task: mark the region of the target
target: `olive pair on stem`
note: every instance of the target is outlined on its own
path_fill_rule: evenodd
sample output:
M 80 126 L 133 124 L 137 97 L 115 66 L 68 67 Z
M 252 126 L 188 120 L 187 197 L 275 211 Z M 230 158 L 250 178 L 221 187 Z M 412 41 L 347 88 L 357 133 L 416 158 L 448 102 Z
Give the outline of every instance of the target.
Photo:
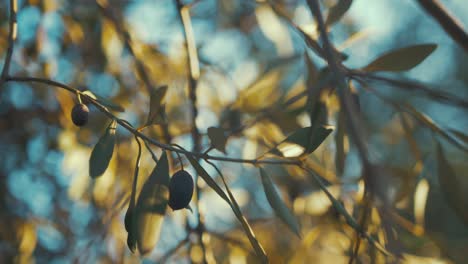
M 187 208 L 192 197 L 194 187 L 194 183 L 192 177 L 188 172 L 184 170 L 180 170 L 175 173 L 171 178 L 169 185 L 169 199 L 168 204 L 173 210 L 177 210 Z M 72 109 L 71 113 L 71 117 L 72 121 L 75 125 L 80 127 L 86 125 L 88 121 L 89 115 L 89 108 L 85 104 L 81 103 L 75 105 Z

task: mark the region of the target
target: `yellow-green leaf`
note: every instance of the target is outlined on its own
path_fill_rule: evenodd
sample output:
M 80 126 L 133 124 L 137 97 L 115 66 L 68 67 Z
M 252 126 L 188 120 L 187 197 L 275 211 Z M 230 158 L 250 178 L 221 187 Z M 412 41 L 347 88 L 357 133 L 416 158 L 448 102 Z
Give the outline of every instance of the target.
M 150 96 L 150 107 L 148 117 L 146 124 L 147 125 L 158 124 L 163 122 L 165 117 L 165 106 L 163 103 L 168 87 L 167 85 L 166 85 L 151 89 Z
M 167 157 L 164 151 L 157 165 L 149 177 L 144 184 L 135 207 L 136 240 L 138 249 L 140 254 L 144 255 L 152 251 L 159 239 L 161 229 L 166 210 L 169 195 L 169 191 L 168 187 L 169 183 L 169 167 Z
M 311 153 L 317 149 L 334 129 L 330 126 L 319 126 L 314 128 L 314 132 L 310 134 L 312 127 L 301 128 L 292 133 L 275 148 L 270 151 L 273 153 L 287 157 L 298 156 Z M 294 151 L 290 150 L 294 147 Z
M 108 166 L 112 157 L 115 143 L 116 139 L 116 122 L 114 119 L 107 128 L 103 136 L 99 139 L 92 152 L 90 157 L 89 164 L 89 173 L 92 178 L 96 178 L 100 176 L 104 173 Z
M 226 153 L 225 146 L 226 146 L 227 138 L 225 135 L 224 131 L 222 128 L 214 127 L 209 127 L 207 131 L 208 136 L 210 139 L 212 146 L 218 150 L 224 153 Z
M 267 199 L 270 205 L 273 209 L 276 214 L 296 235 L 301 236 L 299 223 L 298 221 L 290 209 L 285 204 L 276 190 L 274 184 L 270 178 L 264 170 L 264 169 L 260 168 L 260 171 L 262 182 Z
M 419 44 L 398 49 L 388 52 L 380 56 L 376 59 L 366 66 L 361 69 L 369 72 L 382 71 L 390 71 L 394 72 L 405 71 L 412 69 L 423 61 L 437 48 L 437 44 Z
M 343 15 L 347 12 L 351 5 L 352 4 L 352 0 L 339 0 L 337 4 L 330 8 L 325 24 L 327 26 L 329 26 L 335 23 L 341 19 Z

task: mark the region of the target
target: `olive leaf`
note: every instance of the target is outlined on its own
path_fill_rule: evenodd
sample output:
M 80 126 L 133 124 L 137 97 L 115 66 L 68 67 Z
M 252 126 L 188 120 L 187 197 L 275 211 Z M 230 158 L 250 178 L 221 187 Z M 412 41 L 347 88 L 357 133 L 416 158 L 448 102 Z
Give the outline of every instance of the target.
M 456 137 L 449 133 L 443 128 L 428 116 L 425 114 L 419 111 L 415 108 L 412 106 L 408 104 L 403 104 L 405 112 L 406 112 L 410 114 L 416 119 L 434 132 L 443 137 L 456 147 L 460 149 L 468 152 L 468 147 L 458 141 Z
M 369 72 L 382 71 L 390 71 L 394 72 L 405 71 L 412 69 L 423 61 L 437 48 L 437 44 L 433 44 L 420 44 L 406 47 L 398 49 L 385 53 L 370 63 L 366 66 L 361 69 Z
M 163 101 L 167 92 L 168 87 L 169 86 L 166 85 L 155 88 L 152 88 L 150 94 L 150 105 L 148 117 L 146 124 L 147 125 L 158 124 L 163 122 L 165 117 L 165 106 L 163 103 Z
M 267 199 L 270 205 L 273 209 L 277 216 L 298 236 L 301 237 L 300 230 L 299 222 L 298 221 L 292 212 L 285 204 L 276 190 L 274 184 L 270 178 L 267 174 L 264 169 L 260 168 L 260 171 L 262 182 Z
M 317 183 L 319 187 L 325 194 L 329 200 L 332 204 L 333 208 L 341 215 L 345 218 L 346 223 L 351 227 L 356 230 L 361 230 L 361 226 L 358 223 L 347 211 L 341 202 L 336 199 L 330 192 L 326 186 L 325 180 L 321 177 L 317 175 L 311 170 L 306 168 L 306 169 L 313 180 Z M 363 231 L 362 235 L 374 246 L 382 253 L 387 256 L 391 255 L 380 243 L 380 242 L 370 235 Z
M 461 132 L 457 130 L 453 129 L 449 129 L 447 130 L 451 132 L 451 134 L 452 134 L 456 136 L 460 141 L 464 142 L 464 144 L 468 144 L 468 135 Z
M 454 170 L 450 164 L 447 159 L 439 142 L 437 145 L 438 175 L 438 177 L 440 186 L 443 193 L 447 200 L 449 205 L 466 225 L 468 225 L 468 201 L 465 200 L 464 194 L 462 189 L 463 185 L 457 177 Z
M 187 154 L 187 158 L 199 176 L 224 200 L 231 206 L 232 206 L 231 202 L 228 197 L 218 184 L 213 180 L 205 170 L 192 156 L 188 155 Z
M 131 232 L 129 232 L 127 238 L 127 245 L 131 252 L 134 253 L 135 253 L 135 252 L 137 248 L 137 244 L 136 239 L 133 233 Z
M 114 119 L 109 125 L 106 130 L 103 136 L 100 138 L 92 151 L 89 162 L 89 173 L 92 178 L 96 178 L 100 176 L 104 173 L 108 166 L 112 157 L 115 143 L 116 139 L 116 123 Z
M 286 152 L 291 146 L 295 147 L 299 146 L 301 148 L 299 153 L 294 152 L 294 156 L 298 156 L 311 153 L 317 149 L 323 142 L 333 130 L 333 126 L 325 126 L 321 125 L 315 128 L 309 127 L 301 128 L 297 130 L 291 134 L 276 147 L 269 151 L 282 156 L 292 156 Z M 311 129 L 315 129 L 312 132 Z
M 229 204 L 235 215 L 240 222 L 249 240 L 257 255 L 264 263 L 268 263 L 268 259 L 266 254 L 263 248 L 258 241 L 252 229 L 243 215 L 238 204 L 228 186 L 223 176 L 219 170 L 213 164 L 209 162 L 212 166 L 214 166 L 220 175 L 221 179 L 222 179 L 228 193 L 229 198 L 217 183 L 213 180 L 202 166 L 191 156 L 187 155 L 188 159 L 197 172 L 200 177 L 204 179 L 207 184 L 214 190 Z
M 207 130 L 208 137 L 210 138 L 211 143 L 213 147 L 220 151 L 224 153 L 226 153 L 225 146 L 226 146 L 227 138 L 225 135 L 224 131 L 222 128 L 214 127 L 209 127 Z
M 124 112 L 125 110 L 123 107 L 107 99 L 97 95 L 93 93 L 89 90 L 85 90 L 87 91 L 83 91 L 81 94 L 88 96 L 93 99 L 98 101 L 99 103 L 108 108 L 114 111 L 120 112 Z
M 135 213 L 136 234 L 135 235 L 138 249 L 140 254 L 144 255 L 150 252 L 155 246 L 159 239 L 160 234 L 169 196 L 169 169 L 168 160 L 165 152 L 164 151 L 158 163 L 144 184 L 136 205 L 134 213 Z
M 327 27 L 335 23 L 340 20 L 350 7 L 352 3 L 352 0 L 339 0 L 337 4 L 330 8 L 325 24 Z
M 345 150 L 345 140 L 346 130 L 344 117 L 344 113 L 340 112 L 338 115 L 337 126 L 337 130 L 335 136 L 335 149 L 336 147 L 335 156 L 335 163 L 337 175 L 343 175 L 345 167 L 346 154 L 347 154 Z
M 136 223 L 135 207 L 136 201 L 136 192 L 139 173 L 140 163 L 142 151 L 141 145 L 140 141 L 136 135 L 135 137 L 138 147 L 138 152 L 135 166 L 134 175 L 132 186 L 132 190 L 131 192 L 129 204 L 124 220 L 124 224 L 125 228 L 128 233 L 127 240 L 127 244 L 132 253 L 135 253 L 137 245 L 136 237 L 135 236 L 137 228 Z

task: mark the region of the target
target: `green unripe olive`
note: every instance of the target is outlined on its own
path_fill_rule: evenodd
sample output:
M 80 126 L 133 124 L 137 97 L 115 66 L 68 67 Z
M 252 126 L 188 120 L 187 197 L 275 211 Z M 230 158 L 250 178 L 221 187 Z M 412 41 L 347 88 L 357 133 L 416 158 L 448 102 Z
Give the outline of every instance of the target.
M 192 198 L 193 193 L 194 189 L 194 182 L 192 177 L 189 173 L 184 170 L 180 170 L 173 175 L 170 180 L 169 187 L 169 200 L 168 204 L 173 210 L 177 210 L 182 209 L 188 207 L 189 204 Z
M 89 108 L 84 104 L 78 104 L 74 106 L 71 113 L 71 118 L 73 122 L 75 125 L 80 127 L 85 125 L 88 121 L 89 112 Z

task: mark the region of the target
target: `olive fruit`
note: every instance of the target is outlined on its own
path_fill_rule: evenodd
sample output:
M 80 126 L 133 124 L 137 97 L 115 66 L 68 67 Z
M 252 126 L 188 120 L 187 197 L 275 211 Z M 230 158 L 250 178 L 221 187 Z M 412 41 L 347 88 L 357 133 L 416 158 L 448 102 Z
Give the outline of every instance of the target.
M 71 117 L 73 122 L 76 126 L 83 126 L 88 122 L 89 108 L 84 104 L 78 104 L 74 106 L 71 113 Z
M 194 187 L 194 182 L 192 177 L 189 173 L 184 170 L 177 171 L 171 178 L 169 185 L 169 200 L 168 204 L 173 210 L 177 210 L 187 208 L 192 198 Z

